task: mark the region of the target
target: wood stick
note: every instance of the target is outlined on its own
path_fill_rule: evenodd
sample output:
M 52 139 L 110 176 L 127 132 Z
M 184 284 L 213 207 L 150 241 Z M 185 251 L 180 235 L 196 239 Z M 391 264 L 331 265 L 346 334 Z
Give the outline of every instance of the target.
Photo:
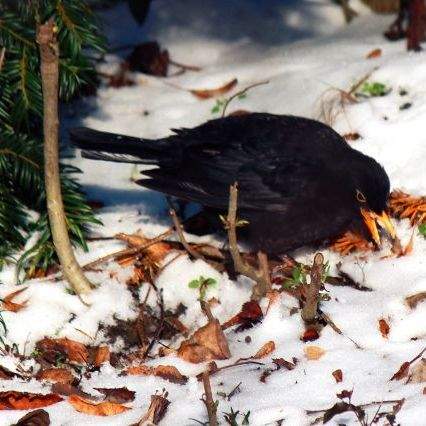
M 306 301 L 303 307 L 301 315 L 304 322 L 310 324 L 315 323 L 317 314 L 318 306 L 319 294 L 322 284 L 322 279 L 324 268 L 324 258 L 321 253 L 317 253 L 314 258 L 313 264 L 311 268 L 310 274 L 311 282 L 305 286 L 307 287 L 306 295 Z
M 62 269 L 65 278 L 70 284 L 78 296 L 90 292 L 91 284 L 76 261 L 69 237 L 61 191 L 61 186 L 59 164 L 59 116 L 58 112 L 59 50 L 56 34 L 54 19 L 52 18 L 44 24 L 37 27 L 37 41 L 40 51 L 43 100 L 44 161 L 45 184 L 47 205 L 49 220 L 53 241 Z
M 206 406 L 208 414 L 209 422 L 209 426 L 218 426 L 217 413 L 217 405 L 213 399 L 210 381 L 209 375 L 209 371 L 204 371 L 202 375 L 202 379 L 204 387 L 205 396 L 202 400 Z
M 236 231 L 236 223 L 237 201 L 238 193 L 237 182 L 230 187 L 229 205 L 228 209 L 227 224 L 229 248 L 234 265 L 235 271 L 246 276 L 256 282 L 256 286 L 253 289 L 252 299 L 257 300 L 264 296 L 271 287 L 269 277 L 268 261 L 265 253 L 258 252 L 258 257 L 261 268 L 257 271 L 243 260 L 240 254 L 238 247 Z

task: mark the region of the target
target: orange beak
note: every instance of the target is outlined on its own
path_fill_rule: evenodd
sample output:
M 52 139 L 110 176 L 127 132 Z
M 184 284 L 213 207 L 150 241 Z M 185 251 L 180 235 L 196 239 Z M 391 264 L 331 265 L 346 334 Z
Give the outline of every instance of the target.
M 363 218 L 364 222 L 368 229 L 372 238 L 378 247 L 382 246 L 379 232 L 377 225 L 378 225 L 386 231 L 393 240 L 395 239 L 396 235 L 395 228 L 391 222 L 389 217 L 384 210 L 380 215 L 372 211 L 361 208 L 361 214 Z

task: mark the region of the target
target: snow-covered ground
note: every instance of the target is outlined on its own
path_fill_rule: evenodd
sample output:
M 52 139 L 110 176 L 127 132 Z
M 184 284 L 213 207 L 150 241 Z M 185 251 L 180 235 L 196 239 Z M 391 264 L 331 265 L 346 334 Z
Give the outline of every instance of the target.
M 369 80 L 383 83 L 393 90 L 387 96 L 367 99 L 357 104 L 346 104 L 332 125 L 341 133 L 358 132 L 362 137 L 351 144 L 381 162 L 389 174 L 392 186 L 417 195 L 426 194 L 426 135 L 423 128 L 426 118 L 426 53 L 406 53 L 404 42 L 388 43 L 380 35 L 394 17 L 372 15 L 358 2 L 352 2 L 361 15 L 346 27 L 340 9 L 328 0 L 282 1 L 246 1 L 188 0 L 180 2 L 157 0 L 153 4 L 147 23 L 143 28 L 136 27 L 124 4 L 103 14 L 112 47 L 154 38 L 169 49 L 172 58 L 180 62 L 201 66 L 203 70 L 165 79 L 137 74 L 138 85 L 118 89 L 101 87 L 96 98 L 80 101 L 63 112 L 64 126 L 83 124 L 97 129 L 151 138 L 167 135 L 170 128 L 194 126 L 217 116 L 211 112 L 216 99 L 200 100 L 183 89 L 216 88 L 236 77 L 239 85 L 231 94 L 248 85 L 265 80 L 270 83 L 252 89 L 244 99 L 236 99 L 228 111 L 240 109 L 318 118 L 322 107 L 337 88 L 347 90 L 365 75 L 371 73 Z M 277 349 L 262 361 L 265 366 L 247 365 L 222 371 L 211 378 L 213 391 L 228 393 L 241 381 L 240 392 L 229 400 L 217 395 L 219 419 L 232 408 L 243 413 L 250 411 L 250 425 L 280 424 L 291 426 L 311 424 L 318 416 L 307 412 L 327 409 L 337 402 L 336 393 L 353 389 L 352 403 L 357 405 L 406 398 L 395 422 L 404 426 L 426 425 L 425 383 L 407 383 L 389 380 L 403 362 L 411 359 L 426 346 L 426 306 L 424 302 L 411 310 L 404 302 L 405 297 L 426 290 L 426 239 L 415 230 L 413 253 L 400 258 L 386 257 L 390 248 L 386 245 L 379 254 L 341 256 L 325 249 L 323 253 L 332 266 L 342 261 L 342 270 L 373 291 L 365 292 L 346 287 L 326 286 L 331 298 L 321 306 L 342 331 L 342 336 L 326 326 L 315 344 L 326 352 L 319 360 L 307 360 L 304 349 L 308 344 L 302 342 L 303 324 L 299 314 L 289 314 L 298 301 L 285 294 L 269 310 L 261 323 L 241 333 L 225 331 L 233 358 L 217 363 L 222 366 L 253 354 L 265 343 L 273 339 Z M 28 289 L 16 299 L 28 300 L 26 308 L 16 313 L 2 312 L 8 330 L 6 341 L 16 344 L 22 353 L 30 354 L 36 342 L 45 336 L 71 338 L 87 344 L 100 344 L 104 337 L 97 332 L 99 323 L 110 324 L 115 319 L 133 319 L 139 311 L 124 283 L 131 271 L 110 263 L 102 272 L 91 272 L 89 278 L 99 286 L 91 296 L 91 306 L 84 306 L 76 296 L 66 293 L 66 283 L 38 280 L 27 282 Z M 126 387 L 137 392 L 133 409 L 117 416 L 99 418 L 78 413 L 65 401 L 46 408 L 54 425 L 127 425 L 140 419 L 156 390 L 167 389 L 171 404 L 161 425 L 195 425 L 194 419 L 206 421 L 206 411 L 202 402 L 203 386 L 195 377 L 206 367 L 202 364 L 190 364 L 172 355 L 150 361 L 151 365 L 174 365 L 190 378 L 186 385 L 173 384 L 153 376 L 119 376 L 117 371 L 107 364 L 89 378 L 82 378 L 83 390 L 94 393 L 93 387 Z M 78 152 L 73 162 L 83 170 L 81 181 L 90 197 L 106 203 L 99 215 L 105 226 L 92 230 L 96 236 L 111 236 L 118 232 L 132 233 L 140 229 L 149 237 L 158 235 L 170 226 L 164 196 L 141 188 L 131 182 L 133 166 L 82 160 Z M 236 283 L 203 262 L 181 257 L 163 270 L 155 283 L 163 292 L 165 308 L 174 308 L 181 302 L 189 309 L 179 318 L 192 332 L 207 322 L 197 303 L 197 291 L 188 288 L 188 282 L 201 275 L 217 279 L 217 286 L 208 290 L 208 297 L 216 297 L 220 302 L 212 311 L 221 321 L 231 318 L 250 297 L 250 283 L 241 277 Z M 90 244 L 90 253 L 77 253 L 82 264 L 123 247 L 121 242 L 100 240 Z M 33 380 L 27 383 L 16 380 L 0 380 L 0 388 L 47 393 L 49 388 Z M 282 369 L 274 373 L 263 383 L 259 379 L 265 368 L 272 368 L 272 358 L 299 359 L 296 368 L 290 371 Z M 0 297 L 15 290 L 13 269 L 8 269 L 1 274 Z M 407 221 L 394 222 L 404 246 L 414 231 Z M 329 424 L 359 424 L 352 412 L 333 417 Z M 23 411 L 1 411 L 1 425 L 14 422 L 23 415 Z M 116 68 L 120 58 L 110 55 L 101 70 L 110 72 Z M 312 262 L 313 252 L 304 248 L 296 253 L 298 261 Z M 384 318 L 391 328 L 388 337 L 383 337 L 377 324 Z M 366 55 L 375 48 L 383 49 L 380 57 L 367 60 Z M 338 384 L 331 373 L 340 368 L 344 379 Z M 378 406 L 373 404 L 367 411 L 371 420 Z M 147 288 L 146 284 L 140 288 L 140 299 L 144 299 Z M 406 103 L 412 104 L 408 109 L 399 109 Z M 383 417 L 377 424 L 388 424 Z M 260 304 L 266 312 L 265 300 Z M 391 406 L 384 403 L 382 411 Z

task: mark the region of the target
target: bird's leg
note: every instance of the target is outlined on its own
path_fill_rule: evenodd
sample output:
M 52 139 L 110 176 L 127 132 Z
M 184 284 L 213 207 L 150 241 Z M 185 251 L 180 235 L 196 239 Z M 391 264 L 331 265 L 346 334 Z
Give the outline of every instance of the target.
M 231 185 L 230 190 L 228 214 L 226 224 L 228 233 L 229 249 L 233 260 L 235 271 L 250 278 L 256 282 L 254 289 L 253 287 L 252 299 L 258 300 L 264 296 L 271 288 L 268 261 L 266 254 L 259 252 L 258 254 L 259 270 L 257 270 L 245 262 L 242 258 L 239 252 L 236 231 L 236 223 L 237 201 L 238 194 L 237 183 Z

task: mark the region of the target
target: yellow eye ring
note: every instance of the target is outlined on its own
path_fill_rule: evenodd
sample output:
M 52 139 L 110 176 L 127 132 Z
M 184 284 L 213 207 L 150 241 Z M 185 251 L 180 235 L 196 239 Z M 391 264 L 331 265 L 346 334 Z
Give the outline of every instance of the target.
M 364 194 L 359 190 L 357 188 L 356 193 L 356 197 L 358 201 L 362 203 L 366 203 L 366 198 Z

